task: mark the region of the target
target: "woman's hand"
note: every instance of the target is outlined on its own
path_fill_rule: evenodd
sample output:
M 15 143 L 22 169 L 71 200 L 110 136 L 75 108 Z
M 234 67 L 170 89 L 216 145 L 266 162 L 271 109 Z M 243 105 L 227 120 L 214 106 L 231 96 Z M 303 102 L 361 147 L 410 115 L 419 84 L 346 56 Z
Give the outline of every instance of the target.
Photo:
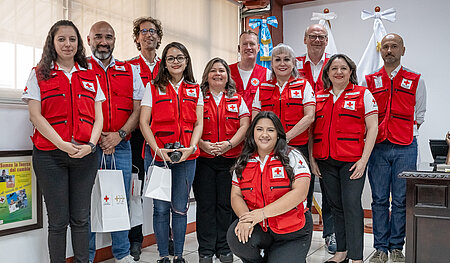
M 210 143 L 212 142 L 200 140 L 199 143 L 199 147 L 205 152 L 211 155 L 214 155 L 215 157 L 215 153 L 213 153 L 213 151 L 215 148 L 215 143 Z
M 182 155 L 179 161 L 177 162 L 172 162 L 175 163 L 180 163 L 187 160 L 187 159 L 194 151 L 194 147 L 190 146 L 192 147 L 182 148 L 181 148 L 174 150 L 171 151 L 179 151 L 183 154 Z
M 315 159 L 316 158 L 310 157 L 310 163 L 311 169 L 311 173 L 320 178 L 322 178 L 322 176 L 317 163 Z
M 167 162 L 170 162 L 170 157 L 168 155 L 169 152 L 173 152 L 173 149 L 170 149 L 161 148 L 157 149 L 156 153 L 159 157 Z
M 248 223 L 239 221 L 236 226 L 235 229 L 235 233 L 238 238 L 239 241 L 244 244 L 248 242 L 249 238 L 250 238 L 254 228 L 251 223 Z
M 86 144 L 84 145 L 76 145 L 76 147 L 80 150 L 77 153 L 73 154 L 69 154 L 69 157 L 74 158 L 82 158 L 91 153 L 91 146 Z
M 356 162 L 355 162 L 349 170 L 349 171 L 353 171 L 353 172 L 350 177 L 350 179 L 357 179 L 361 178 L 364 174 L 367 163 L 367 160 L 361 158 Z
M 213 154 L 217 156 L 221 155 L 225 153 L 229 150 L 231 149 L 231 144 L 227 141 L 220 141 L 222 142 L 217 142 L 214 144 L 214 148 L 212 152 Z
M 70 156 L 70 155 L 74 155 L 80 151 L 78 150 L 80 150 L 78 146 L 70 142 L 62 141 L 58 146 L 57 144 L 57 148 L 65 152 Z
M 252 227 L 265 219 L 264 210 L 262 209 L 257 209 L 246 213 L 242 215 L 239 219 L 240 222 L 251 223 L 251 225 Z

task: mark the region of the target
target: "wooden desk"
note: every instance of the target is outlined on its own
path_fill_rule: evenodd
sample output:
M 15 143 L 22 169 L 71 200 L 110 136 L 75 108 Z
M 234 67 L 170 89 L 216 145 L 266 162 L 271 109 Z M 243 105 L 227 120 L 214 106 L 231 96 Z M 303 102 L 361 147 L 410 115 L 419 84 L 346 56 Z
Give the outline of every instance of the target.
M 426 172 L 417 171 L 413 172 L 403 172 L 398 177 L 407 179 L 406 202 L 406 263 L 413 263 L 431 262 L 435 263 L 443 262 L 447 263 L 450 262 L 450 196 L 449 192 L 450 184 L 450 174 L 439 172 Z

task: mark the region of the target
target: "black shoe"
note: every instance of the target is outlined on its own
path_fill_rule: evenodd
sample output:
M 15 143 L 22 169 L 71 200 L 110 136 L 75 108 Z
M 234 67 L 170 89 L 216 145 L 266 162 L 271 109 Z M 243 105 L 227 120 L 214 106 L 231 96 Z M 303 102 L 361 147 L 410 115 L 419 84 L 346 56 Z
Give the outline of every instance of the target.
M 173 263 L 187 263 L 187 261 L 183 258 L 180 256 L 176 258 L 173 258 Z
M 233 254 L 234 253 L 230 252 L 226 254 L 221 254 L 219 257 L 220 262 L 223 263 L 232 263 L 233 261 Z
M 199 255 L 199 263 L 213 263 L 213 256 L 205 255 L 207 256 L 201 255 Z
M 331 260 L 326 261 L 323 263 L 348 263 L 349 261 L 349 260 L 347 257 L 346 259 L 342 260 L 344 261 L 338 262 Z
M 156 261 L 158 262 L 156 263 L 170 263 L 170 261 L 169 257 L 165 257 Z
M 140 242 L 132 242 L 130 245 L 130 254 L 134 259 L 135 261 L 139 261 L 141 253 L 141 249 L 142 245 Z
M 174 256 L 174 242 L 171 238 L 169 241 L 169 248 L 168 246 L 169 254 L 170 256 Z

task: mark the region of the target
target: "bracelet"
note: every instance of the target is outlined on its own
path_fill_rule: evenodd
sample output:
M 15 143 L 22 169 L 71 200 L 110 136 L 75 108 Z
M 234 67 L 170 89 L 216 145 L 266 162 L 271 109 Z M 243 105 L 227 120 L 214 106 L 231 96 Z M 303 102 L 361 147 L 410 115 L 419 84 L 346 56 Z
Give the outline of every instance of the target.
M 233 147 L 233 146 L 230 140 L 228 138 L 227 140 L 229 144 L 231 150 Z

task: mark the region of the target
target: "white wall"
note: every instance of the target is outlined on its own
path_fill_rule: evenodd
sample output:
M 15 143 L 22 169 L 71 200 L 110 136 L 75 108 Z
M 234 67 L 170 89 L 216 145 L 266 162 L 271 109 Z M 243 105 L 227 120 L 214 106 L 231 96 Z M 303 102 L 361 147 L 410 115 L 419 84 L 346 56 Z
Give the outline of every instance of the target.
M 329 1 L 319 0 L 317 1 L 285 6 L 283 10 L 284 24 L 284 42 L 292 47 L 298 55 L 305 53 L 307 49 L 303 43 L 304 31 L 308 25 L 314 23 L 310 19 L 313 12 L 322 12 L 326 8 L 337 14 L 337 19 L 332 21 L 332 29 L 338 52 L 346 54 L 358 63 L 364 51 L 373 32 L 373 19 L 361 20 L 360 14 L 363 9 L 373 11 L 376 5 L 380 6 L 382 11 L 391 8 L 395 8 L 397 12 L 397 21 L 394 23 L 383 21 L 387 32 L 395 32 L 403 37 L 406 49 L 406 53 L 402 60 L 402 64 L 411 69 L 422 74 L 427 86 L 427 111 L 424 124 L 420 127 L 418 140 L 419 146 L 419 162 L 432 162 L 432 158 L 428 143 L 428 139 L 443 139 L 450 126 L 447 115 L 450 110 L 450 100 L 449 83 L 445 78 L 450 58 L 450 54 L 448 50 L 450 46 L 450 32 L 448 28 L 448 10 L 450 10 L 450 1 L 396 0 L 397 1 L 385 0 L 372 1 L 368 0 L 333 0 Z M 363 205 L 365 209 L 370 209 L 370 188 L 367 181 L 364 191 Z

